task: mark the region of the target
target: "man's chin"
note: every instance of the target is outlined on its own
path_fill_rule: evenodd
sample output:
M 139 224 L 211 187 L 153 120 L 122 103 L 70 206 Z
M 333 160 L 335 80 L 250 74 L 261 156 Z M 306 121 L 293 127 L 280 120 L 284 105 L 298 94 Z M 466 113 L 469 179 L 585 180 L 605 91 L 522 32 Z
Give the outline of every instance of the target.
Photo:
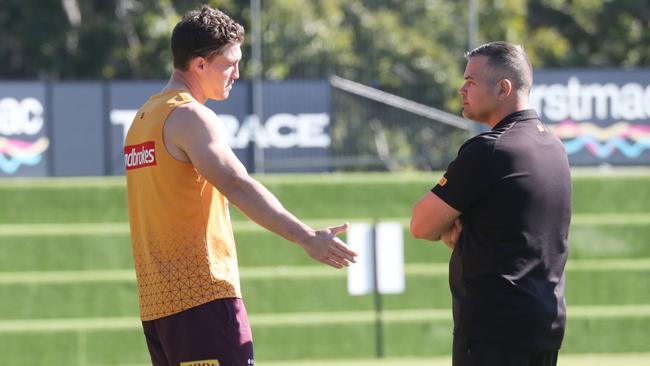
M 222 101 L 228 98 L 229 94 L 228 92 L 222 92 L 224 93 L 217 94 L 213 97 L 209 99 L 211 99 L 217 101 Z

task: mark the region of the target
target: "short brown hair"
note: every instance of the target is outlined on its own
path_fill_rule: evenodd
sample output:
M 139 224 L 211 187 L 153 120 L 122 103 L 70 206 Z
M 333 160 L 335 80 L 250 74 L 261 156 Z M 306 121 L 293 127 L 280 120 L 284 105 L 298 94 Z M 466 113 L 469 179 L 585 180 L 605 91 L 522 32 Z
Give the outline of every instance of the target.
M 487 64 L 490 69 L 488 76 L 491 82 L 495 82 L 501 79 L 507 78 L 513 82 L 513 86 L 519 95 L 528 95 L 532 85 L 532 67 L 524 49 L 522 46 L 502 41 L 497 41 L 484 44 L 466 53 L 465 56 L 468 60 L 473 57 L 478 56 L 484 56 L 488 58 Z
M 214 55 L 219 54 L 226 45 L 232 43 L 241 43 L 244 39 L 244 27 L 233 20 L 227 15 L 218 9 L 214 9 L 204 4 L 201 9 L 192 11 L 185 14 L 180 22 L 176 24 L 173 30 L 171 40 L 171 47 L 172 51 L 174 68 L 187 71 L 188 63 L 192 58 L 199 57 L 209 58 Z

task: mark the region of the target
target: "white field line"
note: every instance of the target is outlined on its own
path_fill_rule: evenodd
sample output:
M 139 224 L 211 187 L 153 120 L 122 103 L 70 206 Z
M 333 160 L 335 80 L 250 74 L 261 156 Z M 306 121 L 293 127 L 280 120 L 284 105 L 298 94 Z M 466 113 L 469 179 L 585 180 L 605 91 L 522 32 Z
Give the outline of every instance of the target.
M 645 212 L 641 213 L 616 213 L 582 214 L 573 214 L 571 225 L 582 225 L 586 226 L 591 225 L 645 225 L 650 224 L 650 213 Z
M 439 357 L 417 358 L 383 358 L 379 359 L 375 358 L 365 359 L 334 359 L 326 360 L 320 359 L 271 361 L 255 360 L 255 364 L 259 366 L 393 366 L 397 365 L 402 366 L 447 366 L 451 365 L 451 357 L 440 356 Z M 650 353 L 619 353 L 599 354 L 595 353 L 591 354 L 566 354 L 561 351 L 559 357 L 557 366 L 644 366 L 650 365 Z M 149 366 L 149 364 L 129 364 L 121 366 Z M 113 366 L 111 365 L 104 365 L 94 364 L 91 366 Z
M 78 271 L 32 271 L 0 272 L 0 284 L 53 284 L 103 282 L 135 282 L 135 274 L 133 270 L 80 270 Z M 347 270 L 338 270 L 323 266 L 311 266 L 280 266 L 258 267 L 246 267 L 240 268 L 240 278 L 244 280 L 275 279 L 325 278 L 330 277 L 343 278 L 347 276 Z M 596 271 L 650 271 L 650 258 L 636 259 L 574 260 L 567 262 L 567 272 Z M 405 265 L 405 275 L 410 276 L 446 276 L 448 272 L 448 263 L 412 263 Z
M 7 224 L 0 224 L 0 237 L 5 236 L 45 236 L 68 235 L 121 234 L 130 234 L 129 222 L 120 222 L 118 223 L 51 223 L 47 224 L 33 223 Z M 371 222 L 375 220 L 371 218 L 354 218 L 346 219 L 338 218 L 328 219 L 305 220 L 306 223 L 315 227 L 324 227 L 345 222 Z M 236 233 L 240 231 L 265 231 L 267 230 L 251 221 L 233 221 L 233 228 Z M 407 218 L 386 218 L 381 221 L 397 221 L 405 225 L 409 222 Z
M 435 183 L 444 172 L 440 171 L 426 172 L 382 173 L 334 173 L 312 174 L 257 174 L 253 176 L 263 183 L 272 184 L 321 184 L 325 183 L 358 184 L 409 182 Z M 0 179 L 0 188 L 25 189 L 44 188 L 42 189 L 60 188 L 125 187 L 125 176 L 116 176 L 114 177 L 70 177 L 28 178 L 6 178 Z M 586 168 L 578 167 L 572 169 L 572 177 L 579 178 L 616 179 L 631 177 L 643 177 L 650 176 L 650 169 L 646 167 L 628 167 L 603 169 L 599 168 Z
M 0 285 L 11 284 L 58 284 L 98 282 L 124 282 L 135 283 L 136 279 L 134 270 L 93 270 L 85 271 L 81 270 L 79 271 L 40 271 L 18 272 L 0 272 Z
M 20 178 L 7 178 L 0 180 L 0 189 L 10 188 L 11 189 L 60 189 L 85 188 L 126 187 L 126 181 L 123 175 L 118 177 L 65 177 L 35 178 L 22 177 Z
M 105 330 L 126 330 L 137 329 L 141 327 L 139 317 L 120 317 L 116 318 L 82 318 L 48 319 L 0 320 L 0 333 L 17 332 L 70 331 Z M 280 326 L 331 325 L 363 324 L 376 321 L 376 313 L 370 309 L 365 311 L 321 312 L 273 314 L 250 314 L 251 327 Z M 613 305 L 611 306 L 570 306 L 568 310 L 568 316 L 572 319 L 619 318 L 645 318 L 650 317 L 650 305 Z M 406 309 L 404 310 L 386 310 L 382 312 L 381 319 L 387 323 L 422 322 L 452 322 L 451 309 Z
M 411 183 L 434 184 L 444 172 L 437 172 L 419 173 L 414 172 L 410 173 L 391 174 L 379 173 L 351 173 L 339 174 L 335 173 L 315 174 L 277 174 L 255 175 L 253 176 L 264 184 L 301 185 L 343 184 L 347 185 L 362 184 L 375 184 L 394 183 L 397 179 L 402 183 Z M 6 188 L 17 189 L 59 189 L 82 188 L 125 188 L 126 184 L 125 177 L 91 177 L 69 178 L 65 177 L 57 178 L 10 178 L 0 180 L 0 189 Z
M 270 362 L 255 362 L 261 366 L 392 366 L 396 365 L 405 366 L 447 366 L 451 365 L 451 358 L 447 357 L 432 357 L 430 358 L 399 358 L 365 359 L 329 360 L 274 361 Z M 630 353 L 608 354 L 565 354 L 561 350 L 557 365 L 562 366 L 645 366 L 650 365 L 650 353 Z
M 88 318 L 44 319 L 8 320 L 4 320 L 0 321 L 0 333 L 31 332 L 41 332 L 54 331 L 58 332 L 65 331 L 111 330 L 127 330 L 141 327 L 140 319 L 136 317 L 117 317 L 115 318 Z
M 9 224 L 0 224 L 0 236 L 41 236 L 74 235 L 129 234 L 129 222 L 117 222 L 115 223 L 31 223 Z M 574 214 L 572 220 L 572 225 L 588 226 L 593 225 L 650 225 L 650 213 L 623 213 L 617 214 L 607 213 L 605 214 Z M 331 218 L 329 219 L 320 219 L 304 220 L 310 225 L 316 227 L 324 227 L 343 222 L 374 222 L 374 218 Z M 250 221 L 233 221 L 234 232 L 243 231 L 265 231 L 265 229 Z M 396 221 L 402 224 L 404 229 L 408 228 L 410 217 L 397 217 L 395 218 L 384 218 L 380 221 Z
M 650 258 L 640 258 L 638 259 L 594 259 L 572 260 L 568 260 L 566 268 L 569 271 L 629 271 L 638 270 L 643 271 L 650 270 Z
M 51 224 L 0 224 L 0 237 L 5 236 L 57 236 L 62 235 L 66 236 L 71 235 L 100 235 L 123 234 L 130 234 L 129 223 L 53 223 Z

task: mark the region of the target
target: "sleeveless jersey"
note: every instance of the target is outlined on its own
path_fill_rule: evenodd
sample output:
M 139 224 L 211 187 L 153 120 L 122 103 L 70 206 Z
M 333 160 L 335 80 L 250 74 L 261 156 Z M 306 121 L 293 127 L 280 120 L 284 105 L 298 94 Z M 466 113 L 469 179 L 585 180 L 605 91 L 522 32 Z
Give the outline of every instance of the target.
M 202 176 L 192 164 L 178 161 L 168 153 L 163 140 L 163 126 L 168 116 L 177 106 L 194 101 L 189 93 L 178 90 L 169 90 L 153 96 L 139 109 L 127 134 L 124 150 L 132 247 L 139 294 L 141 320 L 158 319 L 221 298 L 241 297 L 236 251 L 229 214 L 227 199 Z

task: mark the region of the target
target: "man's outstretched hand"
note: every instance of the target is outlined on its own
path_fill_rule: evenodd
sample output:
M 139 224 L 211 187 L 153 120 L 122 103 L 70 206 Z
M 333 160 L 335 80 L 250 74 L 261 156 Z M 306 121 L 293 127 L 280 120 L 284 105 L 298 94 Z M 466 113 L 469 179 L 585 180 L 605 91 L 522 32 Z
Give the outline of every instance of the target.
M 315 231 L 313 237 L 306 243 L 302 245 L 305 251 L 314 259 L 320 262 L 336 268 L 342 268 L 356 262 L 357 253 L 348 247 L 337 235 L 347 231 L 349 225 L 346 223 L 342 225 L 331 227 Z

